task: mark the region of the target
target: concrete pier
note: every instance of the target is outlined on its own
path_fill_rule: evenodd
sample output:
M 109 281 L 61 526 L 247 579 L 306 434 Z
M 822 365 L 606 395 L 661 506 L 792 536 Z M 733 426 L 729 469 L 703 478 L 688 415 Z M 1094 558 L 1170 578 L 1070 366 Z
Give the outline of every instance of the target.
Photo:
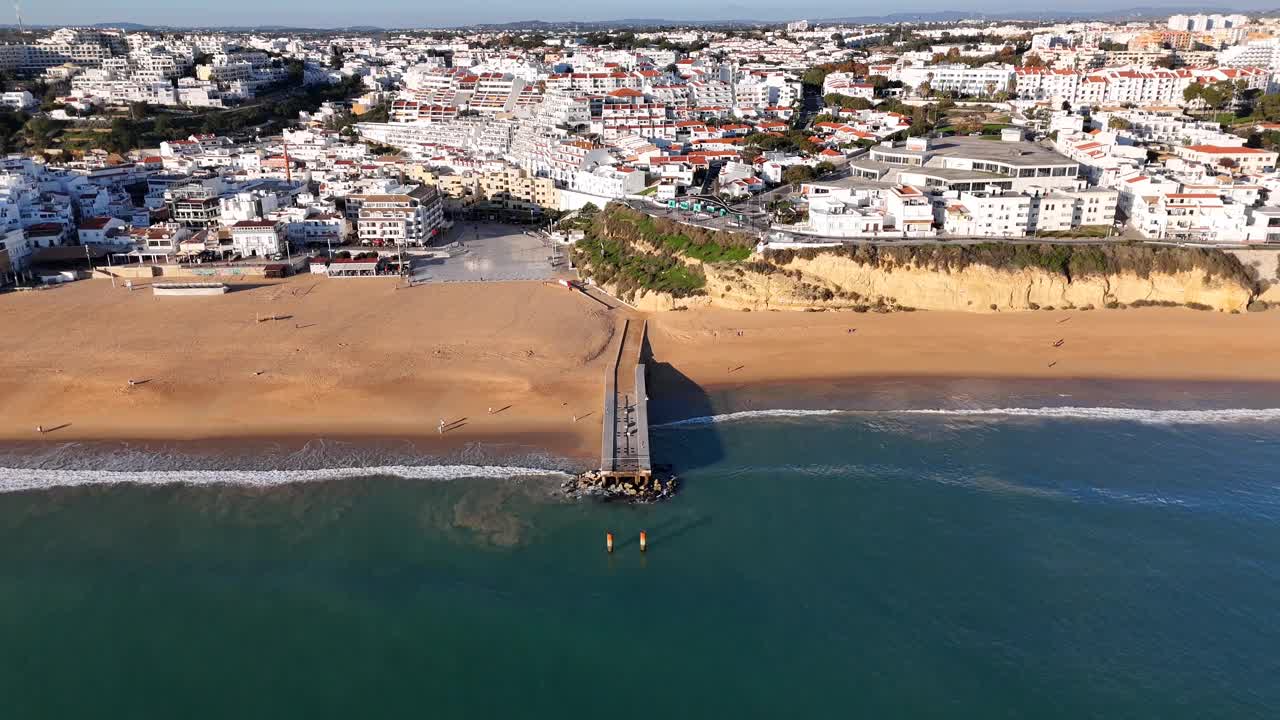
M 625 319 L 612 361 L 605 371 L 602 435 L 601 473 L 610 481 L 647 483 L 652 474 L 652 463 L 649 446 L 649 430 L 647 412 L 647 392 L 642 354 L 647 330 L 647 322 Z

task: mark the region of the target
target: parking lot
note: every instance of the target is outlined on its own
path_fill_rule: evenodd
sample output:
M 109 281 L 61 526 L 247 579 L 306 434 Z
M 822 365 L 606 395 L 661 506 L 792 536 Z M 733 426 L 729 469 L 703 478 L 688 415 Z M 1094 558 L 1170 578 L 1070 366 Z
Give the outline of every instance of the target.
M 466 282 L 532 280 L 547 280 L 570 276 L 564 251 L 521 226 L 486 223 L 459 222 L 451 230 L 445 241 L 449 255 L 414 261 L 412 275 L 413 282 Z

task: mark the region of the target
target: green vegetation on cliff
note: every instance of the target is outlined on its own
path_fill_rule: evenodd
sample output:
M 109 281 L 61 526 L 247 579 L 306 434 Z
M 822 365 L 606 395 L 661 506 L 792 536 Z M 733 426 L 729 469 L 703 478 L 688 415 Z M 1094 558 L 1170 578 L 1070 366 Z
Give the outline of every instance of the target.
M 971 245 L 936 243 L 919 245 L 865 244 L 768 251 L 753 258 L 754 236 L 710 230 L 650 216 L 619 204 L 611 204 L 602 211 L 585 212 L 573 220 L 586 234 L 571 253 L 583 276 L 613 287 L 619 295 L 632 299 L 644 290 L 681 298 L 708 295 L 708 275 L 724 279 L 724 266 L 731 266 L 738 279 L 780 273 L 795 280 L 796 300 L 813 300 L 815 306 L 840 298 L 863 302 L 855 288 L 839 288 L 788 265 L 796 258 L 840 257 L 887 274 L 905 268 L 945 274 L 957 273 L 974 265 L 1007 272 L 1036 270 L 1063 278 L 1068 284 L 1077 279 L 1130 275 L 1149 280 L 1154 275 L 1195 275 L 1206 285 L 1239 287 L 1251 295 L 1258 291 L 1251 274 L 1235 255 L 1212 249 L 1127 244 L 1021 243 L 987 243 Z M 732 280 L 723 288 L 716 284 L 713 295 L 741 284 Z
M 697 261 L 708 263 L 739 262 L 751 256 L 755 241 L 750 236 L 704 229 L 653 217 L 619 204 L 610 204 L 605 210 L 590 214 L 590 223 L 583 228 L 586 236 L 572 251 L 574 261 L 584 275 L 604 284 L 616 285 L 618 293 L 626 295 L 640 289 L 666 293 L 678 298 L 702 294 L 706 279 Z
M 1032 268 L 1060 275 L 1067 279 L 1128 273 L 1147 278 L 1154 274 L 1175 274 L 1187 272 L 1203 272 L 1208 280 L 1235 282 L 1250 289 L 1255 285 L 1249 272 L 1235 256 L 1216 249 L 1135 245 L 1092 245 L 1036 243 L 984 243 L 975 245 L 848 245 L 831 248 L 809 248 L 798 250 L 773 250 L 766 252 L 765 258 L 770 264 L 785 265 L 794 257 L 810 259 L 826 254 L 846 257 L 860 264 L 887 269 L 907 266 L 941 272 L 959 271 L 973 265 L 1013 271 Z

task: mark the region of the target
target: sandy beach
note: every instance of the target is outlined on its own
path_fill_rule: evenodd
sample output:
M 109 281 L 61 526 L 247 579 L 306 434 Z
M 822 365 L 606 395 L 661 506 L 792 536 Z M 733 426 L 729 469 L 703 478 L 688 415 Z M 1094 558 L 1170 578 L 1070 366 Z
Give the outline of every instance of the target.
M 543 449 L 584 461 L 597 453 L 602 372 L 620 315 L 563 288 L 539 283 L 438 284 L 398 289 L 391 279 L 334 280 L 302 276 L 283 281 L 243 286 L 219 297 L 154 297 L 148 289 L 113 289 L 107 281 L 84 281 L 45 291 L 0 295 L 0 326 L 5 370 L 0 382 L 0 439 L 12 441 L 126 440 L 223 441 L 239 438 L 411 438 L 430 448 L 450 448 L 470 442 L 499 442 Z M 924 312 L 889 314 L 699 311 L 648 316 L 653 357 L 703 388 L 870 377 L 1036 378 L 1280 383 L 1280 363 L 1275 362 L 1280 312 L 1228 315 L 1181 309 L 977 314 Z

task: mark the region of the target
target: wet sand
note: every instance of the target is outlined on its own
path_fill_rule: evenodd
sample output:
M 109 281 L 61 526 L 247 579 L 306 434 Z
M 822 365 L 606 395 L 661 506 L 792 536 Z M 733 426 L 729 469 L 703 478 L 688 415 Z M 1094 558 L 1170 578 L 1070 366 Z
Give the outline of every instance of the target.
M 301 444 L 312 438 L 363 440 L 403 438 L 432 453 L 449 454 L 471 443 L 500 443 L 585 461 L 598 453 L 601 380 L 620 316 L 575 293 L 540 283 L 439 284 L 397 289 L 393 279 L 338 280 L 301 276 L 286 281 L 243 285 L 223 297 L 156 298 L 144 287 L 130 292 L 101 281 L 79 282 L 47 291 L 0 295 L 0 322 L 6 373 L 0 379 L 0 441 L 50 443 L 76 440 L 174 442 L 223 445 L 258 438 Z M 855 397 L 859 388 L 894 378 L 898 388 L 927 389 L 937 382 L 1017 381 L 1050 388 L 1061 382 L 1224 384 L 1235 386 L 1280 383 L 1280 363 L 1276 362 L 1280 312 L 1237 315 L 1156 308 L 1116 311 L 975 314 L 923 312 L 890 314 L 696 311 L 649 315 L 652 364 L 651 397 L 682 397 L 677 413 L 699 414 L 735 392 L 775 406 L 818 403 L 827 394 Z M 877 402 L 892 404 L 896 390 L 885 390 Z

